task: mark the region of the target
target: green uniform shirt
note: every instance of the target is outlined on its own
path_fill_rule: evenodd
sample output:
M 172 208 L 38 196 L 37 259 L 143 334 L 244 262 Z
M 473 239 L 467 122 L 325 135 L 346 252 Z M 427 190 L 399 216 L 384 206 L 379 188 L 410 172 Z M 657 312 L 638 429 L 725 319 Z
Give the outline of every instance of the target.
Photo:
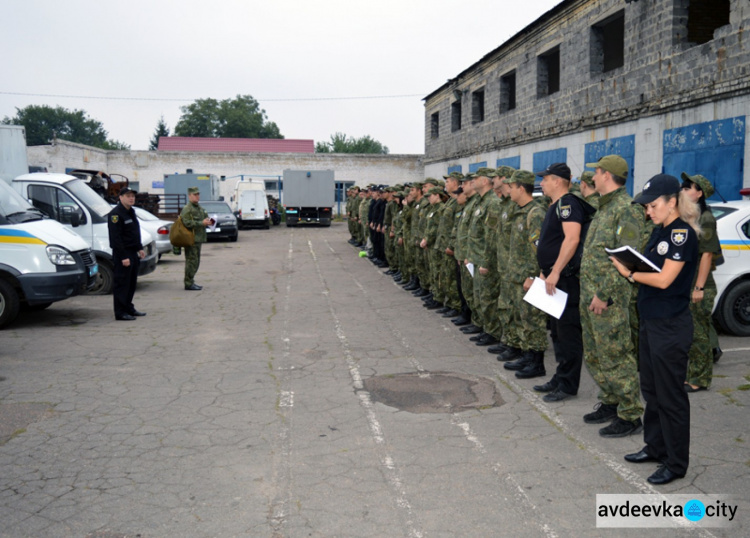
M 528 278 L 538 276 L 540 271 L 536 253 L 542 225 L 546 214 L 546 209 L 543 202 L 535 198 L 522 207 L 517 206 L 509 223 L 510 232 L 509 253 L 509 261 L 504 272 L 510 282 L 521 283 Z
M 195 236 L 195 243 L 202 243 L 207 241 L 206 227 L 202 221 L 208 217 L 207 212 L 197 203 L 189 202 L 182 210 L 180 214 L 183 223 L 186 227 L 194 232 Z

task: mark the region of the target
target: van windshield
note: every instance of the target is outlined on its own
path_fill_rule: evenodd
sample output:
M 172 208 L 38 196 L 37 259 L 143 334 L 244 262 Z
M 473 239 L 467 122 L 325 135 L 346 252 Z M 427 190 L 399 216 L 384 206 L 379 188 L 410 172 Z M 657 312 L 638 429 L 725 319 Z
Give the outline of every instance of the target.
M 0 224 L 6 224 L 10 223 L 15 224 L 43 219 L 42 213 L 34 207 L 3 180 L 0 180 Z
M 79 179 L 65 182 L 65 187 L 71 191 L 81 203 L 82 203 L 92 211 L 102 217 L 106 217 L 112 209 L 110 205 L 85 183 Z

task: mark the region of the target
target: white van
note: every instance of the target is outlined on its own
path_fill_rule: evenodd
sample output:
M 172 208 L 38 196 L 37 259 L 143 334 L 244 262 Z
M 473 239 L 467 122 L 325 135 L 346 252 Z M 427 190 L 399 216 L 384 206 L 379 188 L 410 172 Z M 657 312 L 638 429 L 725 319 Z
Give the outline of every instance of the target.
M 254 227 L 262 227 L 269 230 L 271 221 L 267 197 L 265 190 L 246 190 L 239 191 L 238 197 L 237 208 L 238 226 L 241 228 Z
M 107 294 L 112 292 L 113 278 L 112 253 L 109 243 L 107 217 L 112 207 L 82 180 L 65 174 L 53 173 L 33 173 L 19 176 L 12 180 L 13 188 L 47 216 L 70 228 L 87 241 L 97 258 L 99 267 L 96 284 L 89 294 Z M 158 256 L 153 237 L 141 226 L 142 243 L 146 254 L 146 258 L 140 262 L 139 275 L 149 274 L 155 270 Z
M 96 280 L 97 268 L 96 258 L 84 239 L 56 221 L 47 219 L 4 181 L 0 180 L 0 329 L 14 321 L 22 307 L 34 310 L 41 310 L 58 301 L 80 294 L 93 286 Z

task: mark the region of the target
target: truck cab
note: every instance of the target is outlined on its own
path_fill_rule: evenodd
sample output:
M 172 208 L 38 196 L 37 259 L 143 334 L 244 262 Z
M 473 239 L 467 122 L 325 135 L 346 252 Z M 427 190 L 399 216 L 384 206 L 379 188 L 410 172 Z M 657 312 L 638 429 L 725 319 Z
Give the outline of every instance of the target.
M 13 188 L 22 196 L 27 199 L 46 216 L 58 222 L 76 233 L 87 241 L 96 256 L 99 266 L 96 283 L 89 293 L 96 294 L 107 294 L 112 292 L 113 278 L 112 253 L 110 246 L 107 219 L 111 206 L 82 180 L 69 175 L 56 173 L 35 173 L 18 176 L 12 182 Z M 140 262 L 139 276 L 149 274 L 155 270 L 158 256 L 153 237 L 141 226 L 142 243 L 146 252 L 146 258 Z
M 21 308 L 41 310 L 56 302 L 82 293 L 94 286 L 98 269 L 96 257 L 84 239 L 56 221 L 47 218 L 5 182 L 0 180 L 0 328 L 4 328 L 16 318 Z

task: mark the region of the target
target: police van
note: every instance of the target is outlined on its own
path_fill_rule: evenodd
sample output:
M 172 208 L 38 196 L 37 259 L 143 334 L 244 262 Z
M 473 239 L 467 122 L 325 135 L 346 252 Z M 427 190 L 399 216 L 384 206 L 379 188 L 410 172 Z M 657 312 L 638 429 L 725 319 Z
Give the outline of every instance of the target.
M 11 184 L 15 190 L 30 202 L 45 215 L 68 227 L 86 240 L 91 247 L 98 261 L 97 283 L 89 293 L 96 294 L 111 294 L 114 278 L 111 248 L 109 244 L 107 217 L 112 207 L 81 179 L 69 175 L 57 173 L 33 173 L 19 176 L 13 179 Z M 139 267 L 139 276 L 149 274 L 155 270 L 158 259 L 158 254 L 153 237 L 141 226 L 142 243 L 146 254 Z
M 21 309 L 41 310 L 58 301 L 80 294 L 94 285 L 98 268 L 95 256 L 84 239 L 56 221 L 45 218 L 43 214 L 16 192 L 4 181 L 0 180 L 0 329 L 13 322 Z

